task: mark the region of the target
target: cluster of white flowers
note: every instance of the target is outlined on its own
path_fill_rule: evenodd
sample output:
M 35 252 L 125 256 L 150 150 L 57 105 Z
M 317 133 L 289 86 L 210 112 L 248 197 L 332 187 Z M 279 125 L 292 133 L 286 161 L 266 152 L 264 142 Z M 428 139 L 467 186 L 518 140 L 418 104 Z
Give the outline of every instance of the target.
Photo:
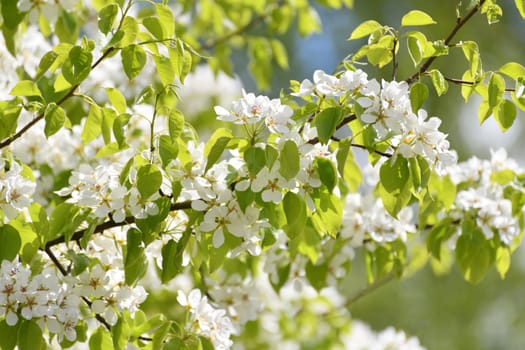
M 262 121 L 272 133 L 288 133 L 293 122 L 291 118 L 293 111 L 289 106 L 281 104 L 280 99 L 274 99 L 270 100 L 267 96 L 261 95 L 257 96 L 252 93 L 246 93 L 243 89 L 242 93 L 243 97 L 239 100 L 233 101 L 229 109 L 219 106 L 215 106 L 215 111 L 219 120 L 225 121 L 244 126 L 253 125 L 258 126 Z
M 407 239 L 407 232 L 415 232 L 415 226 L 411 223 L 413 215 L 413 211 L 411 207 L 403 208 L 398 215 L 397 219 L 391 216 L 384 208 L 382 201 L 371 194 L 365 195 L 351 193 L 347 195 L 343 215 L 342 227 L 340 234 L 343 239 L 349 239 L 351 247 L 359 247 L 369 243 L 375 243 L 380 244 L 394 241 L 399 239 L 405 243 Z
M 136 186 L 136 169 L 131 169 L 129 177 L 132 185 L 130 189 L 120 183 L 120 178 L 121 169 L 114 165 L 99 165 L 94 169 L 90 166 L 86 164 L 80 164 L 78 171 L 73 171 L 69 181 L 69 186 L 55 192 L 61 196 L 71 196 L 67 200 L 67 202 L 76 204 L 82 207 L 87 207 L 92 209 L 95 216 L 101 218 L 107 217 L 109 214 L 115 222 L 119 223 L 125 221 L 127 209 L 135 218 L 142 219 L 150 215 L 156 215 L 158 212 L 158 206 L 153 202 L 159 195 L 155 194 L 148 198 L 143 198 Z
M 449 150 L 449 143 L 446 138 L 447 135 L 438 130 L 441 123 L 440 118 L 433 117 L 427 120 L 427 113 L 423 110 L 419 110 L 416 115 L 412 110 L 409 95 L 409 85 L 405 82 L 393 82 L 382 81 L 381 85 L 374 79 L 368 80 L 366 73 L 360 70 L 352 71 L 348 70 L 337 76 L 327 74 L 319 69 L 313 75 L 313 82 L 307 79 L 302 82 L 298 92 L 294 93 L 295 96 L 311 96 L 327 98 L 336 98 L 342 103 L 354 106 L 357 114 L 362 122 L 373 125 L 378 137 L 378 141 L 388 139 L 396 154 L 400 154 L 407 159 L 418 155 L 423 157 L 440 172 L 446 165 L 455 164 L 457 157 L 454 151 Z
M 455 203 L 452 209 L 453 215 L 459 219 L 466 217 L 474 217 L 476 224 L 482 231 L 486 239 L 493 239 L 495 231 L 504 244 L 510 245 L 520 232 L 518 221 L 513 215 L 512 201 L 504 197 L 504 187 L 513 186 L 515 190 L 523 191 L 519 184 L 514 183 L 515 175 L 523 172 L 514 160 L 508 158 L 504 148 L 497 151 L 491 151 L 491 160 L 480 160 L 476 156 L 467 161 L 448 168 L 448 173 L 455 184 L 468 183 L 470 187 L 457 193 Z M 506 171 L 510 172 L 509 182 L 504 184 L 494 181 L 493 177 Z
M 345 334 L 341 337 L 346 350 L 426 350 L 420 343 L 418 337 L 408 337 L 405 332 L 396 330 L 392 327 L 388 327 L 382 331 L 375 333 L 369 326 L 363 322 L 358 320 L 352 320 L 351 329 L 349 333 Z
M 79 321 L 91 318 L 91 314 L 82 313 L 82 298 L 90 301 L 93 313 L 102 315 L 109 324 L 114 325 L 117 320 L 117 313 L 126 310 L 134 314 L 138 307 L 146 298 L 146 292 L 141 286 L 129 287 L 124 285 L 124 272 L 118 269 L 106 270 L 98 264 L 77 276 L 59 277 L 55 268 L 49 267 L 44 268 L 42 272 L 33 275 L 30 268 L 24 266 L 20 263 L 3 260 L 1 264 L 0 277 L 0 317 L 5 317 L 6 323 L 11 326 L 16 325 L 21 318 L 28 320 L 35 319 L 42 329 L 47 328 L 50 333 L 57 334 L 60 340 L 64 337 L 70 341 L 74 341 L 77 336 L 75 328 Z
M 35 183 L 29 180 L 22 175 L 22 166 L 14 161 L 6 162 L 6 160 L 0 157 L 0 207 L 5 217 L 4 219 L 13 219 L 23 210 L 31 204 L 31 198 L 35 190 Z
M 230 339 L 231 334 L 235 332 L 235 330 L 230 319 L 226 314 L 226 310 L 214 308 L 208 301 L 207 297 L 202 295 L 200 289 L 194 289 L 187 295 L 181 291 L 178 292 L 177 300 L 179 304 L 186 308 L 189 313 L 189 318 L 186 325 L 186 331 L 209 338 L 216 349 L 221 350 L 229 349 L 234 344 Z

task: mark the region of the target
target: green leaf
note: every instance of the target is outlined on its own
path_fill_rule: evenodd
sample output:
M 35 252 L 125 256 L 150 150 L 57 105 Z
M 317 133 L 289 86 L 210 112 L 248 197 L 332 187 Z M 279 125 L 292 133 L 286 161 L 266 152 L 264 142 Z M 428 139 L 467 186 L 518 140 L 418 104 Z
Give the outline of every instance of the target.
M 415 113 L 419 112 L 418 111 L 422 106 L 428 97 L 429 93 L 428 87 L 424 84 L 419 82 L 415 82 L 410 89 L 410 99 L 412 110 Z
M 17 344 L 18 330 L 20 322 L 13 326 L 8 325 L 4 319 L 0 323 L 0 349 L 5 350 L 13 350 Z
M 168 241 L 162 248 L 161 255 L 162 253 L 162 265 L 161 280 L 164 284 L 170 281 L 182 271 L 183 267 L 182 263 L 183 253 L 185 249 L 190 236 L 192 232 L 185 232 L 185 233 L 178 243 L 173 240 Z
M 159 138 L 159 154 L 163 165 L 166 166 L 173 160 L 177 158 L 178 150 L 178 143 L 173 141 L 169 136 L 165 135 L 161 135 Z
M 395 162 L 388 161 L 382 164 L 380 171 L 380 179 L 381 183 L 386 190 L 391 193 L 403 189 L 410 177 L 408 162 L 405 158 L 401 157 L 397 157 Z
M 332 192 L 335 187 L 337 183 L 337 172 L 335 167 L 333 163 L 327 158 L 317 157 L 315 160 L 315 164 L 321 181 L 327 188 L 330 193 Z
M 292 238 L 296 236 L 302 232 L 305 226 L 307 219 L 306 204 L 303 198 L 302 199 L 299 195 L 292 192 L 287 192 L 283 199 L 283 207 L 287 222 L 287 224 L 283 228 L 289 237 Z
M 341 108 L 336 107 L 332 107 L 324 110 L 318 114 L 315 118 L 314 123 L 317 129 L 318 133 L 318 138 L 322 144 L 327 144 L 328 142 L 335 132 L 338 124 L 340 121 L 342 116 L 342 112 Z
M 116 17 L 118 13 L 118 5 L 114 4 L 115 3 L 110 3 L 100 10 L 99 14 L 98 25 L 99 30 L 104 34 L 106 34 L 111 30 Z
M 496 268 L 499 274 L 501 279 L 505 279 L 506 274 L 508 271 L 510 267 L 511 261 L 511 253 L 509 248 L 507 247 L 498 247 L 496 251 Z
M 130 328 L 124 317 L 120 317 L 115 325 L 111 327 L 113 346 L 115 350 L 124 350 L 128 344 L 130 335 Z
M 340 176 L 341 176 L 352 191 L 357 191 L 362 181 L 362 174 L 360 168 L 355 159 L 353 153 L 350 149 L 351 145 L 350 139 L 344 139 L 339 142 L 338 150 L 336 155 L 337 165 L 337 169 Z
M 162 4 L 154 4 L 158 15 L 159 22 L 162 28 L 163 38 L 171 38 L 174 36 L 175 26 L 175 22 L 173 14 L 171 9 L 169 6 Z
M 326 286 L 326 277 L 328 273 L 328 265 L 325 263 L 319 265 L 313 264 L 310 260 L 306 262 L 305 271 L 306 277 L 311 284 L 318 292 Z
M 36 322 L 32 320 L 22 320 L 18 330 L 18 350 L 30 350 L 41 349 L 44 345 L 44 340 L 42 336 L 42 332 L 40 328 Z
M 126 112 L 126 100 L 122 93 L 118 90 L 114 88 L 109 88 L 109 87 L 105 89 L 110 102 L 119 114 L 127 113 Z
M 249 147 L 244 153 L 244 159 L 247 165 L 249 172 L 251 176 L 256 176 L 261 169 L 265 166 L 266 159 L 264 150 L 258 147 Z
M 172 110 L 170 114 L 169 115 L 168 122 L 168 126 L 170 137 L 174 140 L 179 137 L 182 131 L 185 124 L 185 122 L 184 117 L 180 111 L 176 110 Z
M 154 60 L 159 77 L 161 81 L 164 86 L 170 85 L 173 83 L 175 76 L 175 71 L 171 61 L 168 57 L 163 56 L 159 55 L 155 55 Z
M 143 199 L 147 199 L 154 194 L 160 189 L 162 182 L 162 175 L 160 171 L 155 164 L 146 164 L 141 167 L 138 171 L 137 176 L 137 187 Z
M 59 54 L 53 50 L 52 50 L 43 55 L 38 66 L 37 72 L 35 76 L 35 81 L 39 80 L 47 71 L 53 64 L 57 58 L 58 58 Z
M 420 26 L 433 24 L 437 23 L 431 16 L 424 12 L 419 10 L 412 10 L 403 16 L 401 22 L 401 26 Z
M 361 24 L 353 30 L 350 36 L 347 40 L 353 40 L 361 38 L 369 35 L 373 33 L 377 30 L 383 27 L 381 24 L 373 20 L 367 20 Z
M 271 39 L 270 42 L 272 48 L 273 56 L 277 64 L 280 68 L 286 69 L 289 67 L 288 62 L 288 57 L 286 48 L 280 40 L 276 39 Z
M 111 136 L 113 128 L 114 123 L 117 118 L 117 115 L 114 109 L 106 107 L 105 107 L 101 109 L 102 113 L 102 117 L 101 130 L 105 145 L 111 143 Z
M 465 220 L 462 226 L 462 232 L 457 241 L 456 246 L 456 259 L 459 267 L 463 274 L 465 279 L 473 284 L 478 283 L 482 280 L 494 262 L 496 253 L 489 240 L 487 240 L 479 228 L 474 225 L 474 223 L 469 220 Z
M 417 66 L 422 60 L 424 50 L 423 49 L 420 44 L 419 40 L 414 36 L 408 36 L 407 40 L 407 44 L 410 56 L 414 64 L 414 66 Z
M 525 20 L 525 0 L 515 0 L 515 4 L 523 20 L 524 18 Z
M 316 32 L 320 32 L 321 28 L 319 16 L 317 12 L 313 7 L 307 6 L 301 6 L 297 14 L 297 21 L 298 31 L 301 36 L 306 36 Z
M 481 62 L 478 44 L 474 41 L 462 41 L 461 45 L 464 55 L 470 65 L 469 71 L 474 80 L 478 80 L 481 73 Z
M 164 39 L 163 34 L 163 27 L 158 18 L 156 17 L 147 17 L 142 20 L 142 24 L 145 26 L 148 31 L 154 35 L 156 39 L 160 40 Z
M 452 220 L 449 218 L 445 218 L 437 224 L 432 227 L 432 229 L 428 232 L 426 240 L 427 244 L 427 249 L 432 255 L 434 257 L 439 260 L 441 259 L 441 250 L 442 244 L 446 241 L 453 235 L 455 231 L 455 227 L 452 223 Z
M 84 128 L 80 137 L 85 144 L 90 142 L 97 138 L 100 134 L 102 130 L 100 126 L 102 123 L 102 112 L 100 108 L 96 105 L 91 105 L 88 115 L 86 119 L 86 123 L 84 124 Z
M 127 285 L 132 286 L 144 275 L 147 269 L 147 260 L 142 243 L 142 234 L 137 228 L 130 228 L 127 233 L 127 243 L 125 251 L 124 260 L 125 281 Z
M 13 227 L 9 225 L 0 226 L 0 261 L 6 260 L 11 261 L 17 256 L 20 250 L 21 246 L 21 239 L 18 231 Z
M 105 327 L 101 326 L 90 336 L 89 342 L 89 349 L 94 350 L 110 350 L 114 349 L 112 339 L 110 334 Z
M 443 74 L 438 70 L 434 69 L 429 72 L 431 76 L 432 82 L 437 93 L 439 97 L 440 96 L 448 91 L 448 83 L 444 78 Z
M 129 121 L 131 117 L 131 115 L 127 113 L 123 113 L 118 116 L 114 121 L 113 126 L 113 135 L 114 135 L 118 145 L 120 151 L 128 147 L 127 142 L 126 144 L 125 128 Z
M 55 208 L 51 214 L 49 221 L 49 227 L 48 234 L 50 239 L 52 239 L 62 235 L 64 235 L 64 239 L 67 243 L 72 235 L 75 228 L 73 218 L 79 213 L 80 208 L 71 203 L 64 202 L 55 207 Z
M 134 43 L 138 34 L 139 28 L 137 21 L 134 17 L 126 16 L 122 23 L 121 30 L 124 34 L 118 43 L 118 46 L 125 48 Z
M 300 170 L 300 159 L 299 150 L 296 143 L 290 140 L 287 140 L 284 145 L 279 158 L 280 164 L 279 172 L 284 178 L 288 180 L 294 178 Z
M 207 160 L 205 172 L 209 169 L 218 161 L 225 149 L 229 142 L 233 137 L 233 135 L 230 129 L 222 128 L 218 128 L 212 135 L 209 140 L 206 144 L 204 150 L 204 156 Z
M 51 103 L 46 107 L 44 116 L 45 122 L 44 132 L 47 138 L 48 137 L 54 134 L 60 130 L 64 124 L 66 120 L 66 116 L 65 112 L 61 107 L 54 103 Z
M 69 52 L 67 59 L 62 66 L 62 74 L 67 82 L 68 81 L 71 85 L 75 85 L 80 83 L 88 77 L 91 71 L 92 54 L 88 51 L 79 46 L 74 46 Z
M 516 106 L 510 100 L 504 99 L 495 107 L 493 111 L 495 120 L 496 120 L 501 130 L 504 131 L 508 130 L 513 124 L 516 118 L 517 111 L 516 110 Z
M 494 108 L 503 100 L 503 96 L 505 91 L 505 82 L 502 76 L 496 73 L 492 73 L 492 74 L 489 80 L 488 87 L 488 98 L 489 108 Z
M 327 234 L 335 238 L 337 235 L 340 229 L 342 218 L 342 206 L 340 198 L 333 194 L 326 191 L 320 190 L 317 195 L 313 197 L 316 210 L 312 217 L 312 223 L 315 229 L 321 234 Z
M 13 87 L 9 94 L 13 96 L 37 96 L 41 97 L 42 96 L 37 84 L 35 82 L 28 80 L 21 80 Z
M 146 53 L 142 47 L 138 45 L 130 45 L 123 48 L 121 52 L 121 58 L 124 71 L 127 76 L 130 80 L 134 79 L 142 70 L 146 63 L 147 59 Z
M 513 79 L 517 79 L 517 78 L 525 76 L 525 67 L 522 65 L 518 63 L 514 62 L 509 62 L 500 67 L 498 71 L 508 76 Z

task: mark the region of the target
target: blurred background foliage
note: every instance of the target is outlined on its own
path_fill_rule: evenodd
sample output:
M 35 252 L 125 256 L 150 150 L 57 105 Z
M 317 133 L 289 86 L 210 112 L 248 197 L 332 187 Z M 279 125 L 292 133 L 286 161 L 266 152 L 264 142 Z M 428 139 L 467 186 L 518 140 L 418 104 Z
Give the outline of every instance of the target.
M 525 252 L 521 247 L 513 256 L 512 266 L 505 280 L 501 280 L 494 270 L 478 285 L 469 285 L 455 268 L 443 275 L 437 275 L 428 264 L 413 275 L 401 281 L 392 281 L 354 303 L 350 310 L 354 318 L 363 320 L 377 330 L 392 325 L 420 338 L 422 343 L 430 350 L 449 349 L 468 350 L 525 349 Z M 321 32 L 303 38 L 293 25 L 291 31 L 280 37 L 288 51 L 289 69 L 283 69 L 274 64 L 271 90 L 261 92 L 276 98 L 282 89 L 288 92 L 289 80 L 310 79 L 317 68 L 332 73 L 341 60 L 365 44 L 365 39 L 350 42 L 346 40 L 357 25 L 372 18 L 382 24 L 398 28 L 403 15 L 412 9 L 424 10 L 439 23 L 419 28 L 431 40 L 444 39 L 455 25 L 457 0 L 432 1 L 412 0 L 397 1 L 387 0 L 354 0 L 354 8 L 334 10 L 315 5 L 322 22 Z M 479 101 L 475 96 L 466 104 L 460 94 L 460 85 L 449 84 L 448 93 L 438 98 L 428 79 L 430 96 L 423 107 L 431 114 L 443 119 L 441 130 L 449 134 L 452 147 L 458 151 L 460 161 L 474 155 L 484 158 L 490 155 L 490 149 L 506 148 L 510 156 L 516 158 L 521 164 L 525 163 L 523 128 L 523 112 L 519 111 L 515 124 L 508 132 L 502 133 L 492 118 L 479 126 L 477 112 Z M 473 40 L 479 44 L 484 70 L 496 70 L 508 61 L 515 61 L 525 65 L 525 23 L 519 15 L 512 0 L 498 1 L 503 10 L 503 17 L 499 23 L 488 25 L 486 17 L 478 13 L 457 34 L 454 41 Z M 449 56 L 437 59 L 431 67 L 439 69 L 448 77 L 459 78 L 468 66 L 460 49 Z M 233 70 L 240 78 L 246 91 L 258 91 L 255 82 L 250 74 L 248 54 L 241 51 L 233 53 Z M 403 42 L 398 57 L 397 81 L 405 79 L 416 72 Z M 356 263 L 347 281 L 345 293 L 351 296 L 366 283 L 364 268 Z M 391 79 L 392 68 L 391 63 L 381 70 L 370 66 L 361 67 L 370 77 Z M 215 116 L 211 109 L 199 116 L 197 124 L 204 129 L 212 127 Z M 249 30 L 257 33 L 258 27 Z

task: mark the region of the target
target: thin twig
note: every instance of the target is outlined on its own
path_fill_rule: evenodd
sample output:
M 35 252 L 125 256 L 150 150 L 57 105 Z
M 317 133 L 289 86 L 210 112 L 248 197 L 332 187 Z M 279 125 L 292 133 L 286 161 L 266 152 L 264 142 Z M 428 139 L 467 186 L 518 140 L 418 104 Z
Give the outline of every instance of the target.
M 385 157 L 390 158 L 394 155 L 393 154 L 384 152 L 374 149 L 373 148 L 372 152 Z M 366 150 L 371 151 L 370 148 L 364 145 L 352 143 L 351 146 L 354 147 Z
M 101 233 L 110 228 L 120 227 L 128 225 L 133 224 L 136 220 L 134 216 L 127 216 L 123 222 L 116 222 L 112 219 L 109 220 L 95 227 L 93 233 Z M 191 208 L 191 201 L 182 202 L 171 204 L 170 211 L 180 210 L 187 209 Z M 46 243 L 45 250 L 49 249 L 49 248 L 62 243 L 65 243 L 65 236 L 60 236 Z M 71 237 L 71 241 L 80 241 L 89 229 L 83 229 L 75 232 Z
M 468 12 L 466 16 L 462 18 L 458 18 L 455 26 L 451 32 L 447 37 L 444 42 L 445 46 L 449 44 L 457 33 L 465 24 L 481 7 L 486 0 L 480 0 L 478 4 Z M 415 81 L 428 70 L 428 69 L 437 57 L 438 56 L 432 56 L 427 59 L 417 72 L 410 77 L 405 80 L 408 84 L 412 84 Z
M 36 117 L 29 122 L 17 132 L 10 136 L 0 143 L 0 150 L 8 146 L 13 142 L 19 138 L 37 123 L 45 117 L 45 110 Z M 57 107 L 61 105 L 75 94 L 75 90 L 76 91 L 80 84 L 74 84 L 70 89 L 63 97 L 56 102 Z M 116 48 L 110 47 L 103 53 L 101 57 L 91 66 L 91 71 L 96 67 Z
M 345 307 L 348 308 L 357 301 L 364 297 L 368 295 L 377 289 L 386 284 L 394 279 L 394 273 L 390 273 L 386 275 L 374 281 L 374 282 L 363 289 L 356 293 L 353 297 L 349 298 L 345 304 Z
M 478 82 L 461 80 L 461 79 L 450 78 L 448 77 L 444 77 L 444 81 L 445 80 L 452 83 L 460 85 L 468 85 L 472 86 L 478 84 Z M 505 88 L 505 90 L 503 91 L 510 92 L 515 92 L 515 89 L 513 88 Z

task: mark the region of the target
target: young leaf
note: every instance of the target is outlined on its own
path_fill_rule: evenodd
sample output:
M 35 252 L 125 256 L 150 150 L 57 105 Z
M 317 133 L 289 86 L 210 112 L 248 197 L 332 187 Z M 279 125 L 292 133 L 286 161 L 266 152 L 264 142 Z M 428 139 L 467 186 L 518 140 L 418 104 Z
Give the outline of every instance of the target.
M 54 103 L 50 103 L 46 108 L 44 117 L 45 121 L 44 134 L 48 137 L 54 134 L 60 130 L 64 124 L 66 119 L 66 115 L 63 109 L 59 106 Z
M 279 173 L 286 179 L 291 179 L 296 176 L 300 169 L 300 158 L 299 151 L 297 145 L 294 141 L 287 140 L 284 145 L 279 158 L 280 164 Z
M 519 77 L 525 77 L 525 67 L 522 65 L 518 63 L 514 62 L 508 62 L 501 67 L 499 68 L 499 72 L 508 76 L 511 78 L 516 79 Z
M 109 100 L 118 113 L 121 114 L 126 113 L 126 100 L 122 93 L 118 90 L 114 88 L 106 88 L 106 93 L 109 99 Z
M 327 188 L 330 193 L 332 192 L 335 187 L 337 183 L 337 173 L 336 169 L 334 165 L 330 160 L 326 158 L 319 157 L 315 159 L 315 161 L 317 170 L 321 181 Z
M 211 166 L 217 162 L 222 154 L 228 143 L 233 137 L 231 130 L 224 128 L 218 128 L 212 135 L 209 140 L 206 144 L 204 151 L 204 155 L 207 159 L 207 162 L 205 171 L 212 167 Z
M 142 244 L 142 234 L 137 228 L 130 228 L 127 233 L 127 242 L 124 259 L 125 281 L 127 285 L 132 285 L 145 274 L 147 267 L 147 261 Z
M 376 21 L 373 20 L 369 20 L 362 23 L 357 27 L 353 30 L 350 36 L 347 40 L 353 40 L 361 38 L 369 35 L 373 33 L 377 30 L 383 27 L 381 24 Z
M 439 97 L 440 96 L 448 91 L 448 83 L 444 78 L 443 74 L 438 70 L 434 69 L 429 72 L 431 76 L 432 82 L 437 93 Z
M 19 327 L 18 332 L 18 350 L 28 350 L 41 349 L 44 344 L 44 340 L 42 336 L 42 331 L 36 321 L 32 320 L 23 320 Z
M 159 22 L 162 28 L 164 34 L 163 38 L 172 38 L 174 34 L 175 28 L 175 22 L 173 14 L 171 9 L 169 6 L 162 4 L 154 4 L 158 15 Z
M 314 122 L 318 132 L 318 136 L 319 140 L 322 144 L 327 144 L 330 138 L 335 132 L 342 115 L 342 110 L 336 107 L 332 107 L 324 110 L 317 115 Z
M 15 85 L 9 93 L 10 95 L 15 96 L 40 96 L 41 98 L 41 93 L 37 85 L 34 81 L 26 80 L 21 80 Z
M 19 232 L 13 227 L 9 225 L 5 225 L 0 227 L 0 261 L 6 260 L 11 261 L 17 256 L 21 247 L 21 240 Z
M 417 81 L 410 89 L 410 94 L 409 94 L 412 110 L 415 114 L 420 109 L 428 97 L 429 93 L 428 88 L 425 84 L 418 82 Z
M 144 50 L 141 46 L 137 45 L 131 45 L 123 48 L 121 52 L 121 58 L 124 71 L 127 76 L 130 80 L 134 79 L 142 70 L 146 63 L 147 56 Z
M 516 107 L 510 100 L 504 99 L 495 107 L 493 111 L 495 120 L 496 120 L 501 130 L 504 131 L 508 130 L 513 124 L 517 114 Z
M 115 3 L 110 3 L 100 10 L 99 14 L 98 25 L 99 30 L 104 34 L 106 34 L 111 30 L 116 17 L 118 13 L 118 7 Z
M 74 46 L 69 52 L 67 59 L 62 66 L 62 74 L 66 80 L 72 85 L 78 84 L 88 77 L 91 71 L 92 56 L 91 52 L 88 51 L 79 46 Z
M 437 23 L 431 16 L 424 12 L 419 10 L 412 10 L 403 16 L 401 23 L 401 26 L 420 26 L 433 24 Z
M 488 102 L 490 108 L 494 108 L 503 100 L 503 96 L 505 91 L 505 82 L 502 76 L 496 73 L 492 73 L 492 74 L 489 80 L 488 87 Z
M 522 18 L 525 19 L 525 0 L 515 0 L 515 4 Z
M 162 183 L 162 175 L 160 171 L 155 164 L 146 164 L 139 169 L 137 175 L 137 187 L 143 199 L 147 199 L 154 194 L 159 190 Z

